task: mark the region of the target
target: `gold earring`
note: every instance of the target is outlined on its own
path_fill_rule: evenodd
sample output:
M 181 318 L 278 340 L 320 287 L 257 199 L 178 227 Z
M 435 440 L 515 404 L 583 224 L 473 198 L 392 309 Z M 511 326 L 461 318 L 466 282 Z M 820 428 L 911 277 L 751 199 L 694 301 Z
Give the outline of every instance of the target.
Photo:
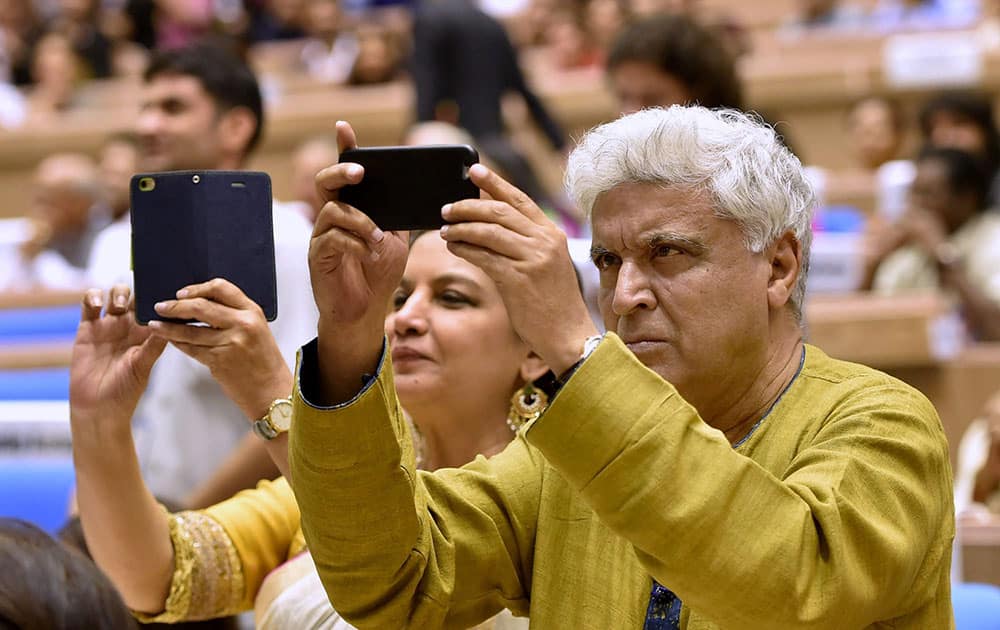
M 513 395 L 507 418 L 507 423 L 512 432 L 517 433 L 525 424 L 538 418 L 544 412 L 548 405 L 548 397 L 546 393 L 529 382 Z

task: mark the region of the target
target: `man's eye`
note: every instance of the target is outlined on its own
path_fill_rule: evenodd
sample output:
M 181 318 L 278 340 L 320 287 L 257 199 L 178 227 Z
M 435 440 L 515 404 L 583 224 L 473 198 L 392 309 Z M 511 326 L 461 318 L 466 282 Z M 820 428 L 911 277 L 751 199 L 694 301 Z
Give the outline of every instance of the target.
M 602 253 L 594 256 L 592 261 L 599 271 L 604 271 L 618 264 L 619 260 L 617 256 L 609 253 Z
M 654 250 L 654 257 L 666 257 L 674 254 L 681 253 L 677 249 L 671 246 L 667 245 L 658 245 Z

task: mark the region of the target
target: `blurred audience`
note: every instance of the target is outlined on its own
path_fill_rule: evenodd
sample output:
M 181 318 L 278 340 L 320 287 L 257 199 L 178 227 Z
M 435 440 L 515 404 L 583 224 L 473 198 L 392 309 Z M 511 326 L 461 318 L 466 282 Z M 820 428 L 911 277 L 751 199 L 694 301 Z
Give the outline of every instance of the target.
M 0 267 L 0 289 L 15 290 L 28 290 L 34 288 L 68 289 L 83 287 L 84 269 L 96 236 L 110 220 L 110 213 L 103 201 L 96 163 L 86 155 L 70 153 L 59 153 L 46 158 L 37 166 L 32 184 L 33 193 L 31 206 L 27 214 L 30 228 L 27 237 L 16 249 L 0 251 L 0 258 L 4 259 Z
M 840 0 L 798 0 L 797 4 L 798 12 L 782 28 L 783 34 L 804 34 L 811 31 L 820 30 L 831 30 L 858 29 L 864 26 L 865 13 L 862 7 L 852 3 L 845 3 Z
M 3 568 L 0 572 L 0 626 L 14 630 L 73 630 L 83 628 L 99 628 L 103 630 L 132 630 L 138 627 L 115 588 L 104 574 L 85 556 L 72 549 L 65 547 L 36 526 L 16 519 L 0 518 L 0 558 Z
M 1000 246 L 1000 213 L 985 212 L 989 179 L 985 170 L 975 156 L 957 149 L 932 147 L 924 150 L 916 161 L 916 173 L 910 194 L 910 208 L 895 224 L 872 220 L 866 244 L 864 287 L 890 294 L 908 290 L 941 288 L 953 296 L 972 337 L 981 340 L 1000 341 Z
M 869 22 L 872 27 L 880 31 L 910 30 L 952 28 L 971 26 L 980 16 L 980 0 L 878 0 L 870 13 Z

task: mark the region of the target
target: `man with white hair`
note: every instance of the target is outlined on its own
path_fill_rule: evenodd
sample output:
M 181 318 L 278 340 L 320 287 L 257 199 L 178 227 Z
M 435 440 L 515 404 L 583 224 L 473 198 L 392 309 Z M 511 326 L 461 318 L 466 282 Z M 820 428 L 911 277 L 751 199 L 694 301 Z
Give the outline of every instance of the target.
M 953 627 L 948 568 L 954 530 L 948 449 L 939 419 L 930 403 L 912 387 L 869 368 L 833 359 L 803 341 L 801 318 L 813 194 L 799 164 L 768 127 L 739 112 L 673 107 L 640 111 L 590 131 L 570 157 L 567 180 L 570 195 L 591 216 L 593 260 L 601 275 L 600 306 L 609 333 L 598 337 L 579 294 L 563 236 L 530 199 L 482 166 L 471 168 L 471 179 L 492 198 L 453 203 L 443 209 L 450 250 L 480 267 L 497 282 L 516 331 L 559 376 L 548 406 L 502 454 L 457 469 L 417 474 L 410 439 L 395 394 L 381 327 L 384 306 L 405 264 L 405 234 L 382 234 L 364 214 L 336 201 L 336 189 L 364 176 L 355 165 L 339 164 L 320 175 L 331 198 L 320 217 L 309 255 L 314 293 L 321 314 L 318 338 L 301 349 L 290 441 L 291 481 L 301 509 L 304 533 L 333 606 L 358 628 L 466 628 L 506 606 L 541 628 L 836 629 L 886 627 L 916 629 Z M 353 144 L 350 128 L 340 127 L 341 143 Z

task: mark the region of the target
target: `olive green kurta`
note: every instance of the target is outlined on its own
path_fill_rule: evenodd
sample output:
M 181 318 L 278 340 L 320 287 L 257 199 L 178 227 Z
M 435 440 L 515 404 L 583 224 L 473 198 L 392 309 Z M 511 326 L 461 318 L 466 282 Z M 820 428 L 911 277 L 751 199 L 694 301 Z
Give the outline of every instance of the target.
M 954 530 L 948 449 L 939 420 L 930 403 L 912 388 L 870 368 L 834 360 L 809 345 L 801 373 L 748 440 L 734 450 L 720 432 L 706 425 L 670 384 L 640 364 L 615 335 L 610 333 L 554 399 L 547 412 L 502 453 L 459 468 L 416 474 L 410 438 L 395 396 L 388 358 L 384 358 L 376 379 L 348 404 L 325 410 L 308 404 L 316 369 L 315 342 L 303 348 L 298 374 L 290 449 L 292 484 L 301 509 L 304 533 L 334 607 L 360 628 L 464 628 L 507 606 L 543 629 L 642 628 L 653 576 L 683 599 L 682 629 L 866 628 L 945 629 L 953 627 L 949 583 L 950 552 Z

